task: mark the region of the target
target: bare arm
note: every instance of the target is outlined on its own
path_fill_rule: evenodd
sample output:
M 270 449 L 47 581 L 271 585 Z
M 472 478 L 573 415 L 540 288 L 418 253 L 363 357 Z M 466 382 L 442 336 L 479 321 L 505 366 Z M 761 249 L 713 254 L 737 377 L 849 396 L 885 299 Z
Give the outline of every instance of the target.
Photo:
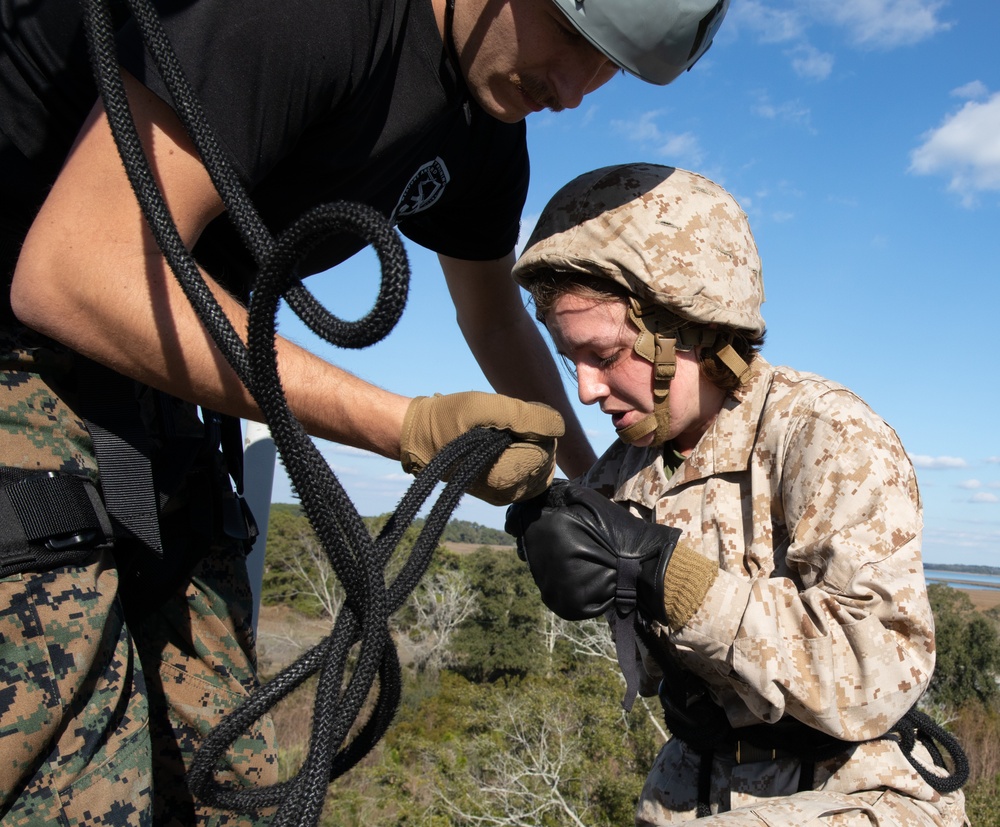
M 518 287 L 510 276 L 514 258 L 512 253 L 503 259 L 481 262 L 461 260 L 444 256 L 439 257 L 456 309 L 460 329 L 490 383 L 497 392 L 527 400 L 543 402 L 559 410 L 565 420 L 566 434 L 559 440 L 557 459 L 562 470 L 571 478 L 584 473 L 597 459 L 571 406 L 558 368 L 535 323 L 525 309 Z
M 85 125 L 26 240 L 17 268 L 11 294 L 14 312 L 27 325 L 120 372 L 179 397 L 231 415 L 260 420 L 262 414 L 201 325 L 151 237 L 122 168 L 102 107 L 98 104 Z M 282 339 L 278 339 L 279 368 L 290 406 L 311 434 L 398 458 L 400 454 L 400 429 L 409 399 L 377 388 Z M 222 211 L 221 202 L 197 155 L 171 109 L 126 74 L 125 79 L 137 124 L 155 173 L 182 238 L 191 248 L 207 224 Z M 208 279 L 222 306 L 241 335 L 246 333 L 246 313 L 241 304 Z

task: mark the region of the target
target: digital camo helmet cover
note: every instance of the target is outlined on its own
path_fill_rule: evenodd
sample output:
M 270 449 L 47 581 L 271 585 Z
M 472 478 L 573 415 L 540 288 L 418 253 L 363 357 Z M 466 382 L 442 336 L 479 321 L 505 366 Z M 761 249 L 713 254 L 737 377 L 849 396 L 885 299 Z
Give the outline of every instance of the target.
M 760 310 L 764 297 L 760 258 L 745 213 L 728 191 L 701 175 L 672 167 L 643 163 L 633 163 L 602 168 L 579 176 L 557 192 L 544 209 L 512 273 L 521 285 L 530 280 L 530 272 L 541 269 L 584 273 L 617 281 L 642 301 L 664 306 L 676 315 L 700 325 L 715 324 L 758 335 L 766 329 Z

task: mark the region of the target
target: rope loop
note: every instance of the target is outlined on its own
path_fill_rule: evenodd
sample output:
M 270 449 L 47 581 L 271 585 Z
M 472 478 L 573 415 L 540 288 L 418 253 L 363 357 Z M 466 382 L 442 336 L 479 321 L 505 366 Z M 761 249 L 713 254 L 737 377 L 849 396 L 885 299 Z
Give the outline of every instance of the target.
M 928 715 L 914 707 L 903 716 L 883 738 L 897 740 L 905 756 L 914 769 L 932 789 L 943 794 L 951 793 L 961 788 L 968 780 L 970 769 L 968 758 L 957 739 Z M 918 741 L 928 750 L 935 767 L 945 770 L 944 774 L 932 771 L 913 756 L 912 751 Z M 944 751 L 952 760 L 952 768 L 949 772 L 943 757 Z

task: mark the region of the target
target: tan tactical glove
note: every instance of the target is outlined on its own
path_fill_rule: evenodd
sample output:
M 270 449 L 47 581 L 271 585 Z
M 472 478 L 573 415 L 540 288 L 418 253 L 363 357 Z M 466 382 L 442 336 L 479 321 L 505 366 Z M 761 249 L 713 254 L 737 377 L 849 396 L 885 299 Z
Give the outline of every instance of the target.
M 431 397 L 417 397 L 412 400 L 405 415 L 401 439 L 401 464 L 406 472 L 420 472 L 445 445 L 477 426 L 512 431 L 516 441 L 505 450 L 485 478 L 480 478 L 468 492 L 494 505 L 504 505 L 540 494 L 550 483 L 555 473 L 556 438 L 564 434 L 564 423 L 558 412 L 544 404 L 523 401 L 497 394 L 470 391 L 446 395 L 437 394 Z

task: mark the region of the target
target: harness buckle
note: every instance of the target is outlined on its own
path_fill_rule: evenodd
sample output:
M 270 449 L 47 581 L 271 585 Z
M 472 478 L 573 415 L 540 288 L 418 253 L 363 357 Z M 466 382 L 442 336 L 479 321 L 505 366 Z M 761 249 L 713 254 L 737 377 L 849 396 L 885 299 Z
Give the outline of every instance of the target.
M 93 543 L 98 537 L 98 532 L 94 530 L 86 530 L 74 534 L 58 537 L 51 537 L 46 540 L 44 544 L 50 551 L 62 551 Z
M 741 739 L 736 741 L 735 748 L 735 759 L 737 764 L 750 763 L 757 763 L 765 761 L 773 761 L 777 759 L 779 751 L 775 748 L 761 748 L 749 742 L 746 742 Z

